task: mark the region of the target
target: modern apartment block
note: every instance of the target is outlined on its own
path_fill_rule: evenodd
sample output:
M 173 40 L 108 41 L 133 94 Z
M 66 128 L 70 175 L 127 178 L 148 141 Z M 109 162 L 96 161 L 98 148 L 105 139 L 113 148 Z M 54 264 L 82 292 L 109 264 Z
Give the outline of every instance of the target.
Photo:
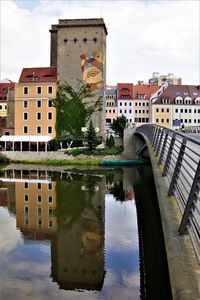
M 195 126 L 200 125 L 200 86 L 186 85 L 169 85 L 164 91 L 159 94 L 152 104 L 152 122 L 172 129 L 177 129 L 184 124 L 184 126 Z
M 64 80 L 66 81 L 75 88 L 78 84 L 78 80 L 88 84 L 94 96 L 87 101 L 94 102 L 101 96 L 103 100 L 105 96 L 106 76 L 106 39 L 107 31 L 103 18 L 98 19 L 67 19 L 59 20 L 59 23 L 51 26 L 51 43 L 50 66 L 57 66 L 57 78 L 59 81 Z M 104 136 L 105 132 L 105 110 L 103 106 L 104 101 L 102 102 L 102 110 L 93 114 L 92 118 L 94 125 L 99 131 L 99 135 Z
M 56 111 L 52 104 L 52 98 L 56 96 L 56 84 L 57 76 L 56 67 L 43 67 L 39 68 L 25 68 L 23 69 L 18 83 L 15 84 L 15 135 L 31 135 L 33 136 L 38 135 L 45 136 L 47 135 L 53 138 L 56 136 L 55 128 L 56 118 Z
M 181 85 L 182 81 L 182 79 L 181 78 L 176 76 L 172 73 L 168 73 L 167 75 L 160 75 L 159 72 L 154 72 L 152 76 L 149 80 L 149 84 L 162 86 L 165 82 L 168 82 L 170 84 L 177 85 Z

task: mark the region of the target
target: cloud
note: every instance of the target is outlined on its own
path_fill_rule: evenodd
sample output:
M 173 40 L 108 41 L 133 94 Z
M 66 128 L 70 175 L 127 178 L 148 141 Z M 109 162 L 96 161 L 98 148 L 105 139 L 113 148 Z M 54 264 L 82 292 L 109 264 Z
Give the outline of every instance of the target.
M 199 60 L 200 51 L 199 46 L 199 1 L 93 1 L 38 1 L 37 5 L 23 6 L 20 2 L 20 8 L 18 2 L 9 0 L 1 2 L 1 60 L 2 78 L 7 77 L 14 80 L 18 80 L 22 68 L 36 66 L 48 66 L 50 59 L 50 35 L 49 30 L 52 24 L 56 24 L 59 18 L 96 18 L 103 17 L 108 28 L 107 45 L 107 84 L 114 84 L 121 82 L 137 82 L 137 80 L 148 80 L 154 71 L 158 71 L 163 74 L 171 72 L 183 78 L 183 83 L 188 84 L 198 84 L 200 71 Z

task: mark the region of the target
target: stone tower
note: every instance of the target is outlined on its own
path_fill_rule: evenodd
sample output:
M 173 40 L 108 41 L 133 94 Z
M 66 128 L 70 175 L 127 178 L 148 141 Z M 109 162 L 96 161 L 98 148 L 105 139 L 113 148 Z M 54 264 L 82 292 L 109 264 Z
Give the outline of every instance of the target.
M 59 24 L 51 26 L 51 42 L 50 65 L 57 67 L 57 80 L 64 80 L 74 87 L 76 87 L 78 82 L 77 79 L 89 84 L 90 88 L 94 95 L 95 96 L 88 101 L 95 101 L 99 96 L 103 96 L 103 104 L 106 84 L 106 39 L 107 31 L 103 18 L 98 19 L 65 19 L 59 20 Z M 98 134 L 104 138 L 105 134 L 105 114 L 104 105 L 103 106 L 102 111 L 93 114 L 92 118 L 94 126 L 100 130 Z

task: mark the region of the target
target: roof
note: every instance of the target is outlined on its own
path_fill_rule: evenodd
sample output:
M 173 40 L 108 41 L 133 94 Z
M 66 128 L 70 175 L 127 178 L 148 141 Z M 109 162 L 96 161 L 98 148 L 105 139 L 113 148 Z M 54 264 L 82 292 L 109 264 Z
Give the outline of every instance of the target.
M 57 68 L 55 67 L 35 67 L 33 68 L 23 68 L 21 74 L 19 81 L 19 83 L 23 83 L 48 82 L 56 82 L 57 80 Z
M 4 135 L 0 137 L 0 142 L 47 142 L 53 139 L 52 138 L 51 136 L 38 136 L 40 135 L 35 136 L 31 135 L 32 136 L 28 135 L 27 136 L 23 135 L 25 136 L 17 135 Z
M 200 96 L 200 84 L 199 86 L 191 85 L 169 85 L 159 96 L 157 100 L 153 103 L 156 104 L 160 104 L 162 103 L 162 99 L 165 98 L 170 99 L 170 103 L 173 104 L 175 104 L 175 99 L 178 97 L 184 98 L 189 97 L 193 100 Z
M 90 27 L 88 26 L 95 27 L 103 27 L 106 35 L 108 34 L 106 26 L 103 18 L 90 18 L 88 19 L 59 19 L 59 24 L 51 25 L 51 29 L 50 32 L 54 32 L 57 31 L 58 28 L 64 28 L 81 27 Z
M 118 99 L 125 99 L 125 100 L 129 99 L 133 99 L 133 83 L 118 83 L 117 85 Z
M 13 89 L 14 89 L 15 85 L 15 83 L 13 82 L 7 82 L 9 83 L 2 82 L 4 83 L 0 82 L 0 95 L 1 99 L 3 97 L 6 101 L 8 90 Z
M 138 98 L 138 94 L 146 94 L 145 99 L 150 99 L 152 93 L 154 93 L 161 87 L 157 85 L 149 85 L 143 84 L 145 85 L 134 85 L 134 99 L 137 99 Z

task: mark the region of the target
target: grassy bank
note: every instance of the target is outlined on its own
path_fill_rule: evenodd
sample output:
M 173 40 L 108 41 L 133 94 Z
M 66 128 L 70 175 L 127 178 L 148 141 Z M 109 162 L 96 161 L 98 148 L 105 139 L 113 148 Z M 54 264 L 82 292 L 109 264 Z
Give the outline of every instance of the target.
M 76 165 L 86 165 L 88 166 L 99 165 L 101 159 L 97 160 L 93 160 L 85 159 L 86 160 L 82 159 L 84 160 L 41 160 L 35 161 L 37 160 L 32 161 L 30 160 L 15 160 L 11 162 L 13 163 L 26 164 L 43 165 L 59 166 Z

